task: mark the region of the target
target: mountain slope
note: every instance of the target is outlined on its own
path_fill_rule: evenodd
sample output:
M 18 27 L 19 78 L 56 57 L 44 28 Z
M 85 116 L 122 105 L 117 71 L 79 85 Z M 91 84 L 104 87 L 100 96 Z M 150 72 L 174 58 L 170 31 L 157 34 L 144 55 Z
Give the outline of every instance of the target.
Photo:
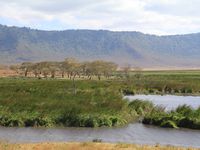
M 110 60 L 122 64 L 128 63 L 135 66 L 148 67 L 166 67 L 170 66 L 185 67 L 198 67 L 200 64 L 200 34 L 177 35 L 171 36 L 158 36 L 145 34 L 138 32 L 116 32 L 101 30 L 96 31 L 94 30 L 76 30 L 54 31 L 47 31 L 35 30 L 27 28 L 9 27 L 0 25 L 0 63 L 7 64 L 17 63 L 25 61 L 32 61 L 55 60 L 62 60 L 67 57 L 75 57 L 82 60 L 90 60 L 99 59 Z

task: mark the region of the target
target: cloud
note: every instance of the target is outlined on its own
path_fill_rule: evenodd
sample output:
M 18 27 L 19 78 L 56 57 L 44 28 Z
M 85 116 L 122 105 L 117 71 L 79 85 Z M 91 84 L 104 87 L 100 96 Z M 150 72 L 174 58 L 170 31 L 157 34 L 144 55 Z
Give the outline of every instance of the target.
M 200 6 L 200 1 L 198 0 L 159 0 L 147 0 L 148 2 L 147 4 L 146 2 L 145 8 L 146 10 L 156 12 L 158 13 L 171 15 L 176 16 L 189 16 L 187 17 L 196 16 L 200 16 L 200 10 L 199 12 Z
M 104 29 L 122 31 L 120 30 L 137 31 L 153 34 L 179 34 L 195 32 L 200 32 L 200 10 L 200 1 L 196 0 L 157 0 L 87 0 L 58 0 L 54 1 L 48 0 L 36 0 L 32 1 L 22 0 L 0 0 L 1 11 L 0 12 L 0 23 L 9 25 L 28 26 L 35 28 L 49 30 L 79 29 Z

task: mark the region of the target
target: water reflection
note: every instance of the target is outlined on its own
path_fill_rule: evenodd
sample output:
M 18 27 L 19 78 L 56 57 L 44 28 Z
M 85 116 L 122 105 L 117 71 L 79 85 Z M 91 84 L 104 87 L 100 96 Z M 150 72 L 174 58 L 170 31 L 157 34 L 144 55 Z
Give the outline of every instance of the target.
M 139 99 L 144 100 L 148 100 L 152 101 L 155 105 L 163 106 L 166 107 L 166 110 L 170 110 L 176 108 L 180 105 L 186 104 L 192 106 L 194 108 L 198 108 L 200 105 L 200 96 L 182 96 L 166 95 L 163 96 L 159 95 L 135 95 L 133 96 L 126 96 L 123 98 L 130 100 Z

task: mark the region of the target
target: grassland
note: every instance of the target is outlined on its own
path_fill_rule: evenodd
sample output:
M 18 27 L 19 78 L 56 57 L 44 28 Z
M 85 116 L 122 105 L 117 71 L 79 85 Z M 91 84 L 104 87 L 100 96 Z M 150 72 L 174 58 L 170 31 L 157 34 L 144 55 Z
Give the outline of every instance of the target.
M 124 77 L 122 73 L 118 72 L 112 77 L 109 79 L 104 78 L 100 81 L 96 80 L 76 79 L 75 83 L 76 95 L 74 92 L 74 85 L 72 80 L 66 79 L 47 79 L 25 78 L 18 77 L 14 78 L 0 78 L 0 125 L 5 126 L 44 126 L 48 127 L 55 126 L 92 127 L 110 126 L 121 126 L 135 120 L 142 115 L 143 116 L 149 114 L 151 110 L 147 110 L 145 106 L 150 104 L 139 103 L 138 107 L 134 107 L 133 105 L 122 99 L 122 95 L 133 94 L 166 94 L 189 95 L 200 95 L 200 71 L 176 71 L 167 72 L 159 71 L 157 72 L 147 71 L 142 73 L 135 72 L 131 72 L 128 76 Z M 136 108 L 142 108 L 138 111 Z
M 68 80 L 48 80 L 26 79 L 0 79 L 0 124 L 3 126 L 51 126 L 59 125 L 60 126 L 81 126 L 88 127 L 111 126 L 117 126 L 126 124 L 134 118 L 135 114 L 129 111 L 127 102 L 122 99 L 122 95 L 117 87 L 118 87 L 118 83 L 111 81 L 76 81 L 77 91 L 75 95 L 73 91 L 72 81 Z
M 116 144 L 102 143 L 91 143 L 87 142 L 89 143 L 46 143 L 28 144 L 15 144 L 1 143 L 0 145 L 0 149 L 3 150 L 56 150 L 54 149 L 59 150 L 198 150 L 198 148 L 187 148 L 168 146 L 159 146 L 161 145 L 150 146 L 142 145 L 144 146 L 130 144 L 126 144 L 120 143 Z
M 154 94 L 168 94 L 187 95 L 199 95 L 200 93 L 200 72 L 199 70 L 195 70 L 181 71 L 182 70 L 177 71 L 173 70 L 175 71 L 148 71 L 138 72 L 140 73 L 134 72 L 130 73 L 130 77 L 133 84 L 134 84 L 134 88 L 136 93 L 149 94 L 149 93 Z

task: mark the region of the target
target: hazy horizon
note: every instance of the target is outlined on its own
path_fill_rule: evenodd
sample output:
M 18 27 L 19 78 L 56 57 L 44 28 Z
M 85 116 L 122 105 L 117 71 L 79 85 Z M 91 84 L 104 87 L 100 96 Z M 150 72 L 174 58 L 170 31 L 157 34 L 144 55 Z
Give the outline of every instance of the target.
M 61 29 L 60 30 L 58 29 L 59 30 L 53 29 L 42 29 L 34 28 L 27 26 L 20 26 L 12 25 L 0 24 L 0 25 L 8 27 L 24 28 L 27 28 L 32 30 L 47 31 L 59 31 L 57 32 L 61 31 L 62 33 L 62 31 L 79 30 L 85 30 L 98 31 L 102 31 L 117 32 L 136 32 L 148 35 L 161 36 L 166 36 L 181 35 L 186 35 L 195 34 L 199 34 L 200 32 L 200 31 L 198 32 L 185 33 L 175 34 L 168 34 L 162 35 L 151 33 L 147 33 L 140 31 L 132 30 L 128 31 L 130 30 L 117 30 L 101 29 L 93 29 L 85 28 L 81 29 L 83 28 L 79 28 Z

